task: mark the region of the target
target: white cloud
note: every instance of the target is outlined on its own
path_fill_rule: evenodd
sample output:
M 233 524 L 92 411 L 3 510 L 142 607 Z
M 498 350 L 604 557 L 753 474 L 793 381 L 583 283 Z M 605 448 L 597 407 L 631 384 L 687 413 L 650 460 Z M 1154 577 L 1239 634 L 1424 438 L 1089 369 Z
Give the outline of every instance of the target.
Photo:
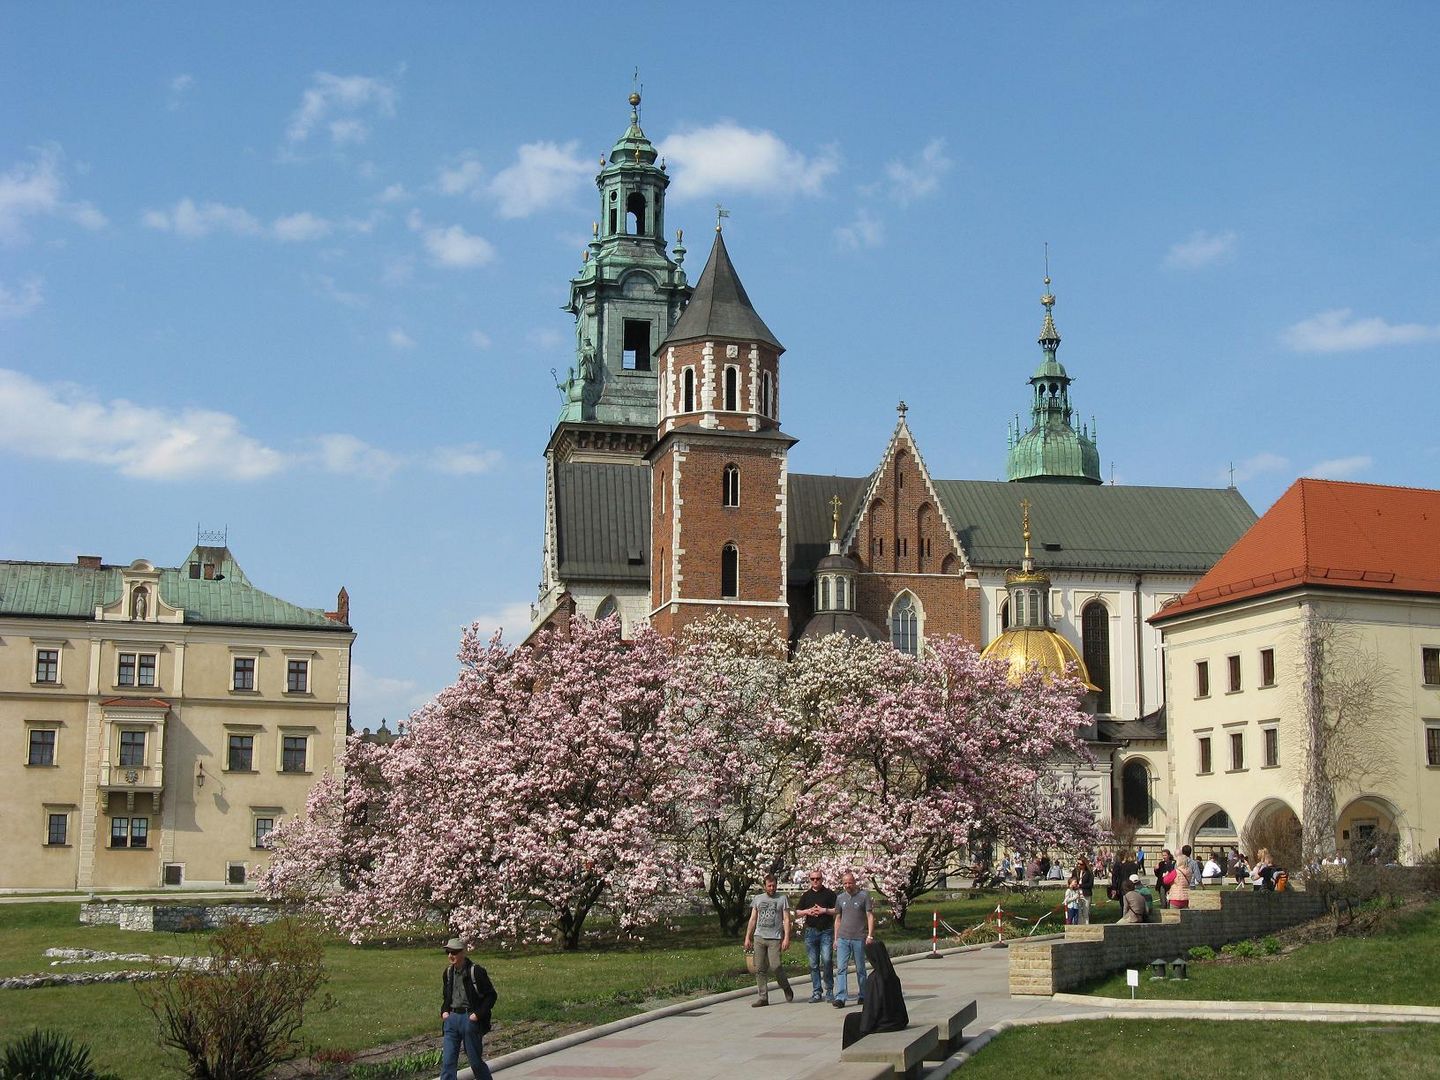
M 307 211 L 297 213 L 276 218 L 272 226 L 272 232 L 276 239 L 289 242 L 314 240 L 328 235 L 334 229 L 330 222 Z
M 372 717 L 378 717 L 388 721 L 387 726 L 392 733 L 397 731 L 400 722 L 405 720 L 433 696 L 421 690 L 413 680 L 376 674 L 358 662 L 352 662 L 350 672 L 350 699 L 354 711 Z
M 434 451 L 429 461 L 430 467 L 436 471 L 450 475 L 459 476 L 475 475 L 488 472 L 498 464 L 502 457 L 499 451 L 485 449 L 478 444 L 471 443 L 450 447 L 443 447 Z
M 492 340 L 490 336 L 481 330 L 476 329 L 471 331 L 467 339 L 472 346 L 479 349 L 488 349 L 492 344 Z
M 937 137 L 931 139 L 911 162 L 891 161 L 884 168 L 892 195 L 903 205 L 932 194 L 938 189 L 942 177 L 952 167 L 952 162 L 944 155 L 945 140 Z
M 216 233 L 225 233 L 237 236 L 264 236 L 283 242 L 304 242 L 322 238 L 334 231 L 333 223 L 308 211 L 278 216 L 268 227 L 246 209 L 215 202 L 197 203 L 189 197 L 181 198 L 171 209 L 149 209 L 142 214 L 141 221 L 145 226 L 174 234 L 182 239 L 193 240 L 202 239 Z
M 1239 237 L 1233 230 L 1212 234 L 1198 229 L 1186 240 L 1172 244 L 1163 260 L 1168 268 L 1184 270 L 1197 269 L 1227 261 L 1233 254 Z
M 0 281 L 0 319 L 21 318 L 30 314 L 43 303 L 43 288 L 39 278 L 28 278 L 13 288 Z
M 486 637 L 496 629 L 505 630 L 504 639 L 512 644 L 516 644 L 528 633 L 531 623 L 531 605 L 526 602 L 505 603 L 498 608 L 483 612 L 475 617 L 474 621 L 478 626 L 482 637 Z
M 26 456 L 63 461 L 77 461 L 109 467 L 131 478 L 169 480 L 214 477 L 233 480 L 255 480 L 280 471 L 286 463 L 284 454 L 245 434 L 237 418 L 221 412 L 196 408 L 173 410 L 141 405 L 122 399 L 99 401 L 75 386 L 42 384 L 18 371 L 0 369 L 0 448 Z
M 332 276 L 320 274 L 308 278 L 309 283 L 322 295 L 346 307 L 358 308 L 363 307 L 368 303 L 368 298 L 361 294 L 348 291 L 342 288 Z
M 1282 339 L 1292 350 L 1300 352 L 1332 352 L 1355 351 L 1395 345 L 1404 345 L 1440 341 L 1440 325 L 1411 323 L 1393 324 L 1380 317 L 1354 318 L 1352 309 L 1345 308 L 1323 312 L 1292 325 L 1282 335 Z
M 1368 455 L 1356 455 L 1342 458 L 1328 459 L 1314 464 L 1302 472 L 1304 476 L 1327 479 L 1345 479 L 1370 469 L 1373 464 L 1373 458 Z
M 318 448 L 319 463 L 328 472 L 347 475 L 356 475 L 373 479 L 387 479 L 403 464 L 403 459 L 399 456 L 373 446 L 352 435 L 344 434 L 328 434 L 319 436 L 314 440 Z
M 453 225 L 446 228 L 421 228 L 421 235 L 424 246 L 432 261 L 441 266 L 453 268 L 471 268 L 485 265 L 494 260 L 496 253 L 494 246 L 484 238 L 467 232 L 460 225 Z
M 838 244 L 843 248 L 850 250 L 879 247 L 884 241 L 884 227 L 882 223 L 862 207 L 850 223 L 835 229 L 835 236 Z
M 67 185 L 64 175 L 64 153 L 58 145 L 50 144 L 32 151 L 32 159 L 17 164 L 0 175 L 0 243 L 15 243 L 27 238 L 24 223 L 29 218 L 54 216 L 93 230 L 107 225 L 106 217 L 90 203 L 69 201 L 65 198 Z
M 306 142 L 316 130 L 327 130 L 333 144 L 337 146 L 362 142 L 369 136 L 369 117 L 393 115 L 396 95 L 393 85 L 386 80 L 363 76 L 339 76 L 326 72 L 317 72 L 312 78 L 311 86 L 303 93 L 301 103 L 292 116 L 286 134 L 290 143 Z
M 194 84 L 194 79 L 192 75 L 183 73 L 173 77 L 169 82 L 168 89 L 167 109 L 171 111 L 177 111 L 183 106 L 188 95 Z
M 594 169 L 592 165 L 579 157 L 576 142 L 561 144 L 541 141 L 522 145 L 517 152 L 516 162 L 497 173 L 487 189 L 498 202 L 498 213 L 505 218 L 521 218 L 560 202 L 581 186 Z
M 447 195 L 459 195 L 473 193 L 479 188 L 483 179 L 484 169 L 480 162 L 469 156 L 465 156 L 453 167 L 440 169 L 436 182 L 440 192 Z
M 1286 470 L 1289 466 L 1289 458 L 1267 451 L 1252 456 L 1242 461 L 1233 464 L 1235 483 L 1242 483 L 1262 474 Z M 1228 483 L 1230 478 L 1230 470 L 1228 466 L 1222 473 L 1224 481 Z
M 389 331 L 387 339 L 391 347 L 397 350 L 409 350 L 416 347 L 416 343 L 402 328 L 396 327 Z
M 811 157 L 792 148 L 771 131 L 747 129 L 727 120 L 667 137 L 658 147 L 668 162 L 673 179 L 669 194 L 678 199 L 694 198 L 723 193 L 818 195 L 822 190 L 825 180 L 839 169 L 838 153 L 830 147 Z
M 410 196 L 403 184 L 397 182 L 386 187 L 375 199 L 382 203 L 392 203 L 407 200 Z

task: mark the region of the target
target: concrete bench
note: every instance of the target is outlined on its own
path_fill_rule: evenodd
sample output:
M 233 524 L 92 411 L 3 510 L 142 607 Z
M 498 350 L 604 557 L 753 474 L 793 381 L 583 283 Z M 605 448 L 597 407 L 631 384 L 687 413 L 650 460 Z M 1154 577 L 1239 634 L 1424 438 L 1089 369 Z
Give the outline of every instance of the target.
M 923 1062 L 934 1058 L 939 1040 L 937 1023 L 926 1021 L 895 1032 L 875 1032 L 865 1036 L 841 1052 L 841 1063 L 883 1063 L 889 1066 L 891 1077 L 918 1077 Z
M 893 1080 L 894 1072 L 889 1063 L 861 1062 L 843 1062 L 817 1068 L 804 1076 L 802 1080 Z
M 934 1023 L 937 1029 L 938 1043 L 933 1053 L 927 1060 L 941 1061 L 960 1049 L 965 1041 L 962 1028 L 976 1021 L 978 1014 L 978 1003 L 973 1000 L 953 1011 L 945 1002 L 930 1000 L 919 1004 L 911 1013 L 912 1023 L 919 1025 Z

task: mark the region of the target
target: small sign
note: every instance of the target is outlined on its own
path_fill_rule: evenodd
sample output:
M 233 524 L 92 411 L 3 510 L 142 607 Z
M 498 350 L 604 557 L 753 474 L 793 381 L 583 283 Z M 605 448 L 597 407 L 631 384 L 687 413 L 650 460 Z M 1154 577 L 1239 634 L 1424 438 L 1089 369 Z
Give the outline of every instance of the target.
M 1138 987 L 1140 980 L 1140 974 L 1138 969 L 1127 969 L 1126 973 L 1127 983 L 1128 987 Z

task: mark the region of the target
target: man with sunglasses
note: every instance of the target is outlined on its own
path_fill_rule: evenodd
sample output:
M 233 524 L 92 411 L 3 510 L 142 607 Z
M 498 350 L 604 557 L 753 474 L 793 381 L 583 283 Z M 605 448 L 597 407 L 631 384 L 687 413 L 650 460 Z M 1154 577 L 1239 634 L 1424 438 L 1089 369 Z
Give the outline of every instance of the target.
M 833 939 L 836 893 L 825 886 L 822 873 L 816 870 L 809 873 L 809 888 L 798 898 L 796 914 L 805 918 L 804 939 L 810 970 L 812 989 L 811 1003 L 834 1000 L 834 973 L 832 961 Z

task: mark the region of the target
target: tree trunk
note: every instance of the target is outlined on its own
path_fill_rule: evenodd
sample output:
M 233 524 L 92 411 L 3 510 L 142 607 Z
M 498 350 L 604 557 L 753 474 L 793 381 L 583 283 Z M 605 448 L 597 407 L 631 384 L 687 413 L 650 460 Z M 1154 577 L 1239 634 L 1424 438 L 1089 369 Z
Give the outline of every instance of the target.
M 752 883 L 740 875 L 712 873 L 709 890 L 709 898 L 719 920 L 722 931 L 725 935 L 733 938 L 738 936 L 748 917 L 746 913 L 746 900 Z
M 1334 658 L 1327 655 L 1331 643 L 1325 627 L 1314 611 L 1306 606 L 1300 633 L 1304 676 L 1302 696 L 1306 744 L 1306 766 L 1303 781 L 1302 812 L 1302 858 L 1307 866 L 1333 853 L 1335 842 L 1335 792 L 1328 765 L 1330 752 L 1329 733 L 1326 722 L 1326 696 L 1327 664 Z

